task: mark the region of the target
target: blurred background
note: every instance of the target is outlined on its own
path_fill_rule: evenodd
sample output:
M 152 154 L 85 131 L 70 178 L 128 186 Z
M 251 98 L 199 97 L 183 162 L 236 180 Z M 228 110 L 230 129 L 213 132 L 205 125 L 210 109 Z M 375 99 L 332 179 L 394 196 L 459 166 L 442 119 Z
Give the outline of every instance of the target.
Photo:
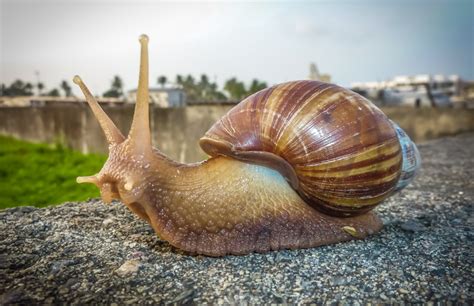
M 92 174 L 99 171 L 107 153 L 104 136 L 71 78 L 76 74 L 80 75 L 121 130 L 126 133 L 130 124 L 138 75 L 139 51 L 138 35 L 145 33 L 150 37 L 150 80 L 151 120 L 154 144 L 171 157 L 183 162 L 194 162 L 207 158 L 196 142 L 214 122 L 245 97 L 268 86 L 290 80 L 311 79 L 334 83 L 351 89 L 373 101 L 417 142 L 474 130 L 474 1 L 296 1 L 214 2 L 98 1 L 0 0 L 1 35 L 0 40 L 0 170 L 0 208 L 22 205 L 42 206 L 99 196 L 96 187 L 75 184 L 75 176 Z

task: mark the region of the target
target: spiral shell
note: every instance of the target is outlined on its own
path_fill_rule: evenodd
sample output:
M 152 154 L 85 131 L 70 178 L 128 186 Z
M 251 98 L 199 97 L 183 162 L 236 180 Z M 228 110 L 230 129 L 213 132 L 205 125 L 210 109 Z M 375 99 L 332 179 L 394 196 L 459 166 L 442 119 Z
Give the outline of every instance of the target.
M 396 130 L 385 114 L 365 98 L 351 91 L 335 85 L 314 81 L 294 81 L 273 86 L 248 97 L 232 109 L 216 123 L 211 128 L 199 142 L 205 152 L 212 156 L 225 155 L 249 162 L 266 165 L 280 171 L 287 179 L 296 191 L 312 206 L 320 210 L 334 215 L 345 216 L 355 215 L 368 211 L 394 192 L 402 171 L 402 151 Z

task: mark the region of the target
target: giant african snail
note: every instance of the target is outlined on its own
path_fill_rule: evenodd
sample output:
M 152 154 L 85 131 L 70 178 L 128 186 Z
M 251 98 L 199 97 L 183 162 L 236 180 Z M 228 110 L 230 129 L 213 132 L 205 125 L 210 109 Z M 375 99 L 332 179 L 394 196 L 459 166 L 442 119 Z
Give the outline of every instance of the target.
M 140 36 L 141 49 L 140 70 L 136 105 L 129 136 L 125 138 L 98 104 L 78 75 L 73 80 L 79 85 L 105 133 L 109 146 L 109 157 L 99 174 L 76 179 L 80 183 L 93 183 L 100 188 L 102 198 L 106 203 L 118 198 L 140 217 L 147 221 L 160 236 L 171 244 L 188 252 L 216 256 L 292 248 L 306 248 L 364 237 L 381 229 L 383 223 L 370 209 L 409 183 L 421 161 L 416 147 L 397 125 L 392 122 L 372 103 L 352 91 L 330 84 L 313 81 L 295 81 L 273 86 L 248 97 L 232 109 L 211 128 L 200 141 L 201 148 L 212 157 L 200 163 L 181 164 L 168 158 L 151 144 L 149 120 L 148 67 L 148 38 L 144 35 Z

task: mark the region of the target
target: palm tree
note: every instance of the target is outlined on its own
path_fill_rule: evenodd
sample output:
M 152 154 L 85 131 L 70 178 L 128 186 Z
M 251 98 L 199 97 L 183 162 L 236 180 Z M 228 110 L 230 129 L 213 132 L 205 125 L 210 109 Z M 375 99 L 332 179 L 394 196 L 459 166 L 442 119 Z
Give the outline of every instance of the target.
M 243 83 L 243 82 L 238 81 L 235 77 L 226 81 L 224 88 L 229 94 L 231 98 L 238 100 L 242 98 L 246 95 L 247 92 Z
M 249 95 L 259 91 L 267 87 L 267 86 L 266 82 L 260 82 L 259 80 L 255 79 L 253 79 L 247 94 Z
M 39 97 L 42 93 L 43 88 L 44 90 L 44 84 L 42 82 L 38 82 L 37 85 L 38 93 Z
M 117 75 L 115 75 L 111 83 L 111 88 L 108 90 L 102 95 L 105 97 L 113 97 L 118 98 L 122 96 L 123 96 L 123 82 L 119 76 Z
M 184 81 L 183 78 L 183 76 L 178 74 L 176 77 L 176 83 L 180 85 L 182 85 Z
M 157 82 L 163 87 L 164 87 L 167 81 L 167 80 L 166 76 L 162 76 L 164 75 L 160 76 L 159 75 Z
M 119 76 L 117 75 L 115 76 L 114 77 L 112 83 L 112 88 L 117 92 L 119 97 L 123 95 L 123 82 Z
M 209 79 L 207 75 L 206 74 L 202 74 L 200 80 L 200 84 L 204 87 L 206 87 L 209 83 Z
M 55 88 L 51 90 L 45 95 L 50 96 L 59 97 L 60 95 L 59 90 Z
M 25 95 L 29 96 L 33 95 L 33 85 L 31 83 L 27 82 L 24 87 L 25 91 Z
M 66 97 L 70 97 L 72 94 L 72 89 L 71 87 L 66 80 L 63 80 L 60 85 L 61 88 L 64 92 Z
M 199 95 L 202 100 L 208 99 L 209 91 L 210 91 L 209 88 L 210 82 L 209 84 L 209 79 L 206 74 L 202 74 L 198 86 L 199 91 Z

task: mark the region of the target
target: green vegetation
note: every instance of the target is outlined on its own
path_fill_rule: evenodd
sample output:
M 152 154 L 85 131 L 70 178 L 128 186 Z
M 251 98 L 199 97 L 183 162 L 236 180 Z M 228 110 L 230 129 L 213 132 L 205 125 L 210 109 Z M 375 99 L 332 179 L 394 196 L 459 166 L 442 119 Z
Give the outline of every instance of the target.
M 184 75 L 177 75 L 175 83 L 181 86 L 186 93 L 187 101 L 192 102 L 201 102 L 205 101 L 208 102 L 223 101 L 228 99 L 222 92 L 218 90 L 218 87 L 216 83 L 210 81 L 208 76 L 203 73 L 197 81 L 192 75 L 182 76 Z M 160 76 L 158 81 L 161 81 L 164 77 L 166 81 L 166 76 Z
M 266 82 L 263 82 L 256 79 L 253 79 L 250 85 L 246 86 L 243 82 L 239 81 L 234 77 L 226 81 L 224 85 L 224 89 L 227 94 L 226 96 L 221 90 L 220 92 L 217 85 L 215 82 L 211 82 L 206 74 L 202 74 L 199 80 L 197 82 L 192 75 L 188 75 L 185 77 L 181 75 L 176 75 L 176 84 L 181 85 L 186 93 L 188 101 L 192 102 L 201 101 L 213 102 L 215 101 L 240 100 L 258 91 L 267 87 Z M 166 76 L 160 76 L 157 82 L 163 86 L 166 84 L 167 80 Z
M 77 176 L 98 173 L 106 159 L 105 156 L 92 154 L 86 155 L 71 150 L 59 145 L 34 144 L 6 137 L 0 136 L 0 209 L 10 207 L 26 205 L 42 207 L 67 201 L 80 201 L 99 196 L 99 191 L 95 186 L 88 184 L 77 184 L 75 180 Z
M 111 88 L 104 93 L 103 94 L 104 97 L 113 97 L 118 98 L 123 96 L 123 82 L 121 78 L 117 75 L 115 75 L 111 83 Z
M 220 90 L 216 82 L 212 82 L 206 74 L 202 74 L 197 80 L 191 75 L 184 76 L 177 74 L 174 85 L 180 85 L 185 92 L 189 102 L 219 102 L 231 100 L 238 101 L 250 95 L 267 87 L 267 83 L 254 78 L 249 85 L 233 77 L 224 82 L 223 90 Z M 0 96 L 30 96 L 34 94 L 33 90 L 36 86 L 36 94 L 40 95 L 60 97 L 61 93 L 57 88 L 53 88 L 43 93 L 45 86 L 41 81 L 36 84 L 20 80 L 16 80 L 10 85 L 0 84 Z M 111 97 L 120 98 L 124 97 L 124 84 L 120 76 L 116 75 L 112 79 L 110 88 L 103 93 L 103 97 Z M 68 82 L 64 80 L 59 85 L 60 89 L 64 92 L 64 96 L 68 97 L 72 96 L 72 89 Z M 160 75 L 156 80 L 164 89 L 169 80 L 166 76 Z
M 33 84 L 29 82 L 25 82 L 19 79 L 17 79 L 9 86 L 6 85 L 2 83 L 0 86 L 0 95 L 3 96 L 29 96 L 33 95 L 33 88 L 34 88 Z
M 40 82 L 34 84 L 30 82 L 25 82 L 19 79 L 13 81 L 9 86 L 4 83 L 0 84 L 0 96 L 12 96 L 10 97 L 19 96 L 30 96 L 34 95 L 34 88 L 37 87 L 36 94 L 43 96 L 50 96 L 59 97 L 61 92 L 56 88 L 49 89 L 46 93 L 42 93 L 45 88 L 44 83 Z M 64 92 L 66 97 L 72 97 L 72 88 L 66 80 L 64 80 L 60 83 L 60 87 Z
M 72 96 L 72 89 L 68 82 L 65 80 L 63 80 L 60 85 L 61 88 L 64 92 L 66 97 L 68 97 Z
M 229 94 L 231 99 L 240 100 L 267 87 L 267 84 L 256 79 L 253 79 L 250 85 L 247 90 L 243 82 L 239 81 L 235 78 L 230 78 L 232 79 L 227 80 L 225 84 L 224 88 Z

